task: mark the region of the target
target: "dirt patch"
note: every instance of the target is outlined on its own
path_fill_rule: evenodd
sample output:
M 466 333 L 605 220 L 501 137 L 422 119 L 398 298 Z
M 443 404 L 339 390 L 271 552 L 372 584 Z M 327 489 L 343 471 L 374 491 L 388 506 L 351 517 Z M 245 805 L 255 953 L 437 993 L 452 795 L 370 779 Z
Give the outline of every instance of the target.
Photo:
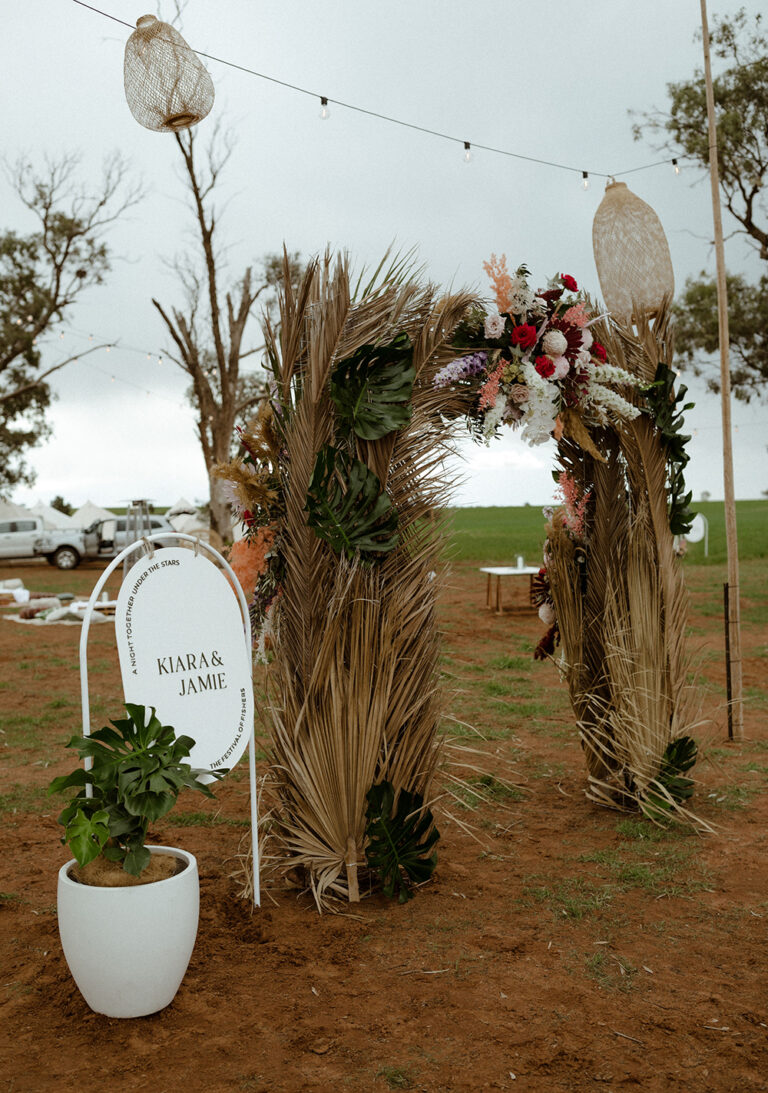
M 187 795 L 152 835 L 157 843 L 181 846 L 197 855 L 201 877 L 201 927 L 189 971 L 173 1004 L 159 1015 L 128 1021 L 99 1018 L 87 1008 L 69 975 L 59 944 L 55 914 L 56 873 L 67 854 L 58 842 L 57 805 L 42 792 L 49 779 L 71 765 L 60 744 L 79 729 L 78 629 L 18 627 L 0 619 L 3 826 L 0 830 L 0 1089 L 45 1093 L 69 1088 L 168 1091 L 355 1091 L 598 1090 L 689 1091 L 768 1090 L 768 942 L 768 733 L 766 729 L 765 586 L 753 576 L 756 623 L 745 617 L 746 742 L 725 741 L 720 619 L 707 608 L 713 570 L 692 571 L 694 642 L 702 653 L 710 724 L 694 804 L 721 832 L 705 839 L 678 832 L 665 833 L 620 814 L 598 809 L 584 799 L 584 766 L 566 698 L 552 665 L 534 665 L 529 656 L 542 627 L 524 608 L 498 616 L 485 610 L 485 579 L 468 564 L 458 568 L 444 599 L 446 684 L 455 691 L 450 708 L 459 744 L 483 754 L 453 753 L 479 795 L 464 790 L 442 800 L 437 876 L 403 907 L 373 895 L 348 914 L 318 916 L 309 897 L 270 888 L 257 912 L 239 899 L 232 875 L 248 825 L 248 782 L 243 768 L 218 787 L 216 803 Z M 121 699 L 111 626 L 90 635 L 90 676 L 94 720 L 117 712 Z M 23 575 L 30 587 L 86 591 L 97 577 L 95 569 L 61 577 L 46 569 L 13 567 L 0 576 Z

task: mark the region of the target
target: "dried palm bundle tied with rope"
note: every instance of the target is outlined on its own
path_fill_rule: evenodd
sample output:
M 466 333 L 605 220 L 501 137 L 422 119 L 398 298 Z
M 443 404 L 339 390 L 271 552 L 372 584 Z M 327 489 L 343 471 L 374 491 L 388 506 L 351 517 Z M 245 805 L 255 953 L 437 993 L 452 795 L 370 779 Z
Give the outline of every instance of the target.
M 172 26 L 150 14 L 139 17 L 137 27 L 126 43 L 124 62 L 124 81 L 126 100 L 135 119 L 143 126 L 154 131 L 175 132 L 195 125 L 208 115 L 214 103 L 214 87 L 209 73 L 179 32 Z
M 297 292 L 284 280 L 278 327 L 265 331 L 273 378 L 270 402 L 243 438 L 245 454 L 234 470 L 224 467 L 250 535 L 267 524 L 274 532 L 263 581 L 256 586 L 253 607 L 256 632 L 269 632 L 274 654 L 267 672 L 270 699 L 272 767 L 276 792 L 271 841 L 280 869 L 311 889 L 320 909 L 334 896 L 354 901 L 373 884 L 404 901 L 411 885 L 430 876 L 437 836 L 431 811 L 434 775 L 440 758 L 437 601 L 441 580 L 441 522 L 432 518 L 448 496 L 443 464 L 451 428 L 441 415 L 451 396 L 433 384 L 434 376 L 452 354 L 449 340 L 473 297 L 464 293 L 438 297 L 433 287 L 420 285 L 401 263 L 378 271 L 367 284 L 352 282 L 346 257 L 311 262 Z

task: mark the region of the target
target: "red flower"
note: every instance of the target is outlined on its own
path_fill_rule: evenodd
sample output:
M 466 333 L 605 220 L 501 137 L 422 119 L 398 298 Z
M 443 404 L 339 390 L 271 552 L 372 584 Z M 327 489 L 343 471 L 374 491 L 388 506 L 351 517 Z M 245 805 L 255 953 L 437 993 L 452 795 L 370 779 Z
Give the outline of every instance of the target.
M 512 345 L 519 346 L 524 349 L 530 348 L 535 345 L 537 338 L 537 332 L 535 326 L 528 324 L 523 324 L 514 327 L 511 333 L 510 338 Z
M 560 279 L 565 288 L 569 291 L 574 292 L 578 291 L 578 286 L 576 280 L 570 275 L 562 274 Z
M 598 358 L 603 363 L 605 363 L 607 359 L 607 352 L 604 346 L 597 342 L 593 342 L 591 348 L 592 355 Z
M 545 355 L 541 355 L 536 358 L 535 363 L 535 369 L 539 375 L 546 379 L 553 375 L 555 368 L 554 363 L 550 357 Z

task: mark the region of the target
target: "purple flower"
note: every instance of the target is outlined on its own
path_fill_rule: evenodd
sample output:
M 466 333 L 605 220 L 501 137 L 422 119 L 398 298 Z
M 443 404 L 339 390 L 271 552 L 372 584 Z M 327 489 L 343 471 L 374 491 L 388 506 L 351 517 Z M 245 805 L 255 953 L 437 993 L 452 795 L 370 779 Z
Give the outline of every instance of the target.
M 481 351 L 464 357 L 455 359 L 444 366 L 436 375 L 434 381 L 434 387 L 444 387 L 461 379 L 482 374 L 486 371 L 487 353 Z

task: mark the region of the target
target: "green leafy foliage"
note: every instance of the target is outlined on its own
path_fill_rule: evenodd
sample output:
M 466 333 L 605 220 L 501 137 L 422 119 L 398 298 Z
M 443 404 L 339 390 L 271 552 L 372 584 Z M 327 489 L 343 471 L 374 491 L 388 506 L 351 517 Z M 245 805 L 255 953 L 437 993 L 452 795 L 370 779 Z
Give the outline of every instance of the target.
M 694 781 L 682 775 L 693 767 L 697 759 L 698 747 L 695 740 L 689 736 L 683 736 L 671 742 L 665 751 L 659 773 L 646 794 L 642 806 L 642 811 L 648 818 L 659 819 L 670 814 L 673 802 L 678 804 L 690 798 L 694 790 Z M 661 793 L 654 789 L 654 784 L 663 787 L 667 794 Z
M 334 368 L 330 383 L 330 394 L 336 408 L 338 422 L 344 428 L 364 440 L 376 440 L 400 428 L 411 419 L 411 398 L 415 376 L 412 345 L 407 333 L 400 333 L 387 345 L 363 345 L 350 357 L 342 361 Z
M 749 284 L 741 274 L 727 275 L 730 374 L 731 389 L 736 398 L 748 402 L 755 396 L 765 399 L 768 380 L 768 340 L 765 335 L 768 325 L 768 276 L 763 276 L 754 284 Z M 716 281 L 703 271 L 698 278 L 687 278 L 685 287 L 674 308 L 676 351 L 697 375 L 706 374 L 708 387 L 716 392 L 720 390 L 719 362 L 711 364 L 711 357 L 719 351 L 719 329 Z
M 713 55 L 726 64 L 716 66 L 713 91 L 717 128 L 720 189 L 725 206 L 766 258 L 767 243 L 764 222 L 764 192 L 768 151 L 768 40 L 760 12 L 751 16 L 743 8 L 731 16 L 713 15 L 710 34 Z M 709 148 L 706 90 L 701 72 L 697 70 L 690 79 L 666 85 L 669 98 L 668 110 L 643 114 L 633 130 L 636 139 L 647 133 L 660 135 L 664 143 L 655 145 L 678 157 L 682 152 L 694 167 L 709 170 Z
M 70 774 L 52 779 L 48 794 L 64 792 L 72 787 L 78 789 L 58 819 L 65 829 L 63 839 L 82 868 L 101 854 L 109 860 L 121 862 L 128 873 L 138 876 L 150 861 L 150 853 L 145 844 L 149 824 L 164 817 L 174 805 L 182 788 L 194 788 L 210 798 L 214 795 L 199 778 L 203 771 L 193 770 L 185 760 L 195 743 L 189 736 L 176 737 L 173 727 L 162 725 L 151 707 L 148 717 L 145 706 L 127 703 L 125 707 L 129 717 L 118 720 L 88 736 L 74 736 L 66 746 L 76 749 L 81 760 L 92 758 L 92 768 L 87 771 L 80 766 Z M 227 771 L 223 770 L 211 774 L 221 778 Z
M 366 856 L 367 865 L 379 875 L 384 893 L 389 899 L 397 896 L 399 903 L 406 903 L 412 896 L 408 882 L 417 884 L 425 881 L 432 875 L 437 863 L 437 853 L 431 850 L 440 838 L 430 809 L 424 807 L 423 799 L 419 794 L 400 789 L 395 809 L 395 790 L 391 783 L 385 780 L 373 786 L 367 793 L 366 832 L 367 839 Z
M 393 549 L 397 544 L 398 516 L 389 496 L 382 488 L 378 477 L 361 461 L 328 444 L 318 454 L 308 492 L 306 507 L 309 526 L 337 552 L 352 557 L 358 552 L 362 555 L 379 555 Z
M 645 391 L 645 396 L 651 410 L 656 428 L 660 432 L 667 459 L 669 496 L 668 509 L 670 529 L 673 535 L 684 535 L 690 530 L 695 514 L 689 508 L 692 497 L 692 491 L 685 492 L 684 470 L 690 458 L 685 449 L 691 437 L 681 432 L 684 424 L 683 414 L 694 406 L 693 402 L 683 403 L 688 388 L 682 384 L 675 393 L 675 374 L 665 363 L 660 363 L 657 368 L 654 381 Z
M 744 234 L 763 260 L 768 259 L 768 233 L 765 220 L 768 168 L 768 37 L 761 12 L 748 15 L 743 7 L 730 16 L 712 15 L 710 34 L 715 69 L 713 92 L 717 131 L 719 182 L 723 204 L 738 223 L 737 234 Z M 641 115 L 634 127 L 635 140 L 648 135 L 657 137 L 656 148 L 680 159 L 686 173 L 709 172 L 709 144 L 706 87 L 700 71 L 695 71 L 690 79 L 667 84 L 668 108 Z M 766 340 L 766 277 L 751 285 L 740 276 L 728 277 L 729 328 L 732 364 L 731 386 L 736 397 L 747 400 L 755 394 L 764 399 L 768 374 L 768 344 Z M 677 349 L 697 368 L 710 366 L 698 356 L 718 351 L 718 324 L 715 281 L 703 274 L 696 281 L 689 280 L 675 310 Z

